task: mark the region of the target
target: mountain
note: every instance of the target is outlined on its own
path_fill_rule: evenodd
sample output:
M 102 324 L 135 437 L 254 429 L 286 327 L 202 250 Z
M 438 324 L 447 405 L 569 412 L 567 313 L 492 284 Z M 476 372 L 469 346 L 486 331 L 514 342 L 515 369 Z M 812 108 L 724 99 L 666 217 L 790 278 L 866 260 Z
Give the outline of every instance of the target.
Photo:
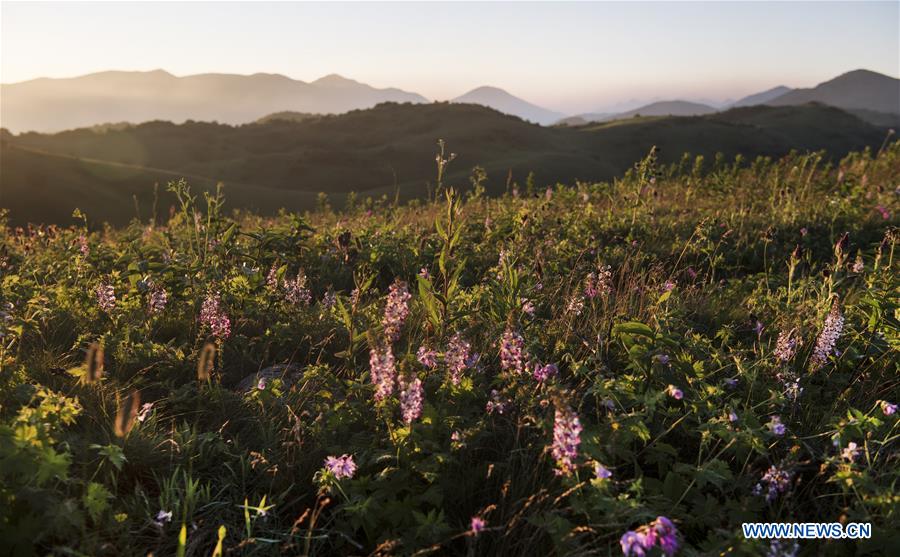
M 484 86 L 472 90 L 451 100 L 450 102 L 476 104 L 491 108 L 504 113 L 517 116 L 528 121 L 544 125 L 552 124 L 565 115 L 535 105 L 513 95 L 500 88 Z
M 395 89 L 379 89 L 336 75 L 330 75 L 309 83 L 292 79 L 282 75 L 257 73 L 252 75 L 220 74 L 201 74 L 178 77 L 162 70 L 145 72 L 110 71 L 63 79 L 42 78 L 18 83 L 0 85 L 0 118 L 4 127 L 13 131 L 56 131 L 112 122 L 143 122 L 153 120 L 185 121 L 190 120 L 215 121 L 232 124 L 239 124 L 254 121 L 262 115 L 282 111 L 313 113 L 343 113 L 351 110 L 370 108 L 381 102 L 429 102 L 423 96 Z
M 766 102 L 766 104 L 776 106 L 797 105 L 814 102 L 849 110 L 864 110 L 892 114 L 900 114 L 900 79 L 867 70 L 856 70 L 844 74 L 809 89 L 795 89 Z
M 626 112 L 618 113 L 606 119 L 611 120 L 616 120 L 640 116 L 695 116 L 715 113 L 716 109 L 709 105 L 692 102 L 677 100 L 670 101 L 658 101 Z
M 766 104 L 770 101 L 779 97 L 791 91 L 791 88 L 784 86 L 778 86 L 762 92 L 746 96 L 733 103 L 733 107 L 753 106 L 762 104 Z
M 273 121 L 282 120 L 296 122 L 300 122 L 311 119 L 316 118 L 321 116 L 321 114 L 315 114 L 292 111 L 281 111 L 266 115 L 254 121 L 254 123 L 263 124 Z
M 751 159 L 757 155 L 778 156 L 793 150 L 827 150 L 834 158 L 867 146 L 880 146 L 884 132 L 839 109 L 820 105 L 741 108 L 703 116 L 635 118 L 575 127 L 542 127 L 479 105 L 448 103 L 410 104 L 385 103 L 370 109 L 298 121 L 277 120 L 237 126 L 195 121 L 178 124 L 159 121 L 105 129 L 81 129 L 52 134 L 2 132 L 0 207 L 10 208 L 9 223 L 40 222 L 71 223 L 72 208 L 81 207 L 95 223 L 105 220 L 122 225 L 138 212 L 145 220 L 155 204 L 164 215 L 174 203 L 163 184 L 185 176 L 196 190 L 208 190 L 223 181 L 228 208 L 249 208 L 271 215 L 281 208 L 298 211 L 314 207 L 317 192 L 326 192 L 333 206 L 340 208 L 350 192 L 409 199 L 423 196 L 434 179 L 435 140 L 442 137 L 458 156 L 447 168 L 444 182 L 462 187 L 468 184 L 472 168 L 478 165 L 488 171 L 487 193 L 504 192 L 508 175 L 521 184 L 532 170 L 537 185 L 607 180 L 619 176 L 656 145 L 663 163 L 679 162 L 686 151 L 712 160 L 719 151 L 729 159 L 740 153 Z M 158 201 L 154 197 L 154 184 L 160 184 Z

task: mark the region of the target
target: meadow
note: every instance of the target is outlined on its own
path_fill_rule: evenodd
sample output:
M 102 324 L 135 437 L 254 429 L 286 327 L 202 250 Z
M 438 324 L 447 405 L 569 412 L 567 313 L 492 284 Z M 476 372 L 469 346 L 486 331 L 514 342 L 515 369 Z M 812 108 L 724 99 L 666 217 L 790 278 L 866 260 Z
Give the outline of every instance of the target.
M 621 177 L 607 182 L 546 186 L 533 180 L 509 184 L 502 195 L 486 195 L 484 170 L 465 168 L 441 145 L 431 198 L 400 203 L 391 197 L 355 199 L 335 209 L 323 195 L 316 211 L 266 216 L 225 210 L 221 194 L 193 194 L 184 180 L 168 185 L 176 205 L 161 218 L 113 228 L 77 211 L 79 226 L 0 226 L 0 553 L 12 555 L 688 555 L 900 555 L 898 412 L 900 400 L 900 282 L 896 261 L 900 141 L 882 146 L 833 160 L 820 152 L 757 159 L 685 157 L 664 163 L 653 150 Z M 778 541 L 743 539 L 741 522 L 871 522 L 871 539 Z

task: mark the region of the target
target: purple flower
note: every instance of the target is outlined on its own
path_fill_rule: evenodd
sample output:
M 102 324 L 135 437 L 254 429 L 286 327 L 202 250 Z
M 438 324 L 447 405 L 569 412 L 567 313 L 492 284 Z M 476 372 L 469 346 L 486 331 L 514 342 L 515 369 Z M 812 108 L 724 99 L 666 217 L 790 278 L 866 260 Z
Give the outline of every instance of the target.
M 643 557 L 646 555 L 646 551 L 645 547 L 646 539 L 643 534 L 633 531 L 627 531 L 620 539 L 620 544 L 624 557 Z
M 334 475 L 337 479 L 352 478 L 356 472 L 357 466 L 354 461 L 353 456 L 345 454 L 339 457 L 330 456 L 325 459 L 325 468 Z
M 893 415 L 897 412 L 898 406 L 887 401 L 881 401 L 880 406 L 882 411 L 885 416 L 889 416 Z
M 612 477 L 612 472 L 602 464 L 598 463 L 595 463 L 594 470 L 595 476 L 597 479 L 604 480 Z
M 327 311 L 332 309 L 336 304 L 336 295 L 334 291 L 329 289 L 323 296 L 321 303 L 323 308 Z
M 673 290 L 676 286 L 676 282 L 670 279 L 663 284 L 662 290 L 665 292 L 669 292 Z
M 78 236 L 76 241 L 78 245 L 79 250 L 83 257 L 88 257 L 90 253 L 90 247 L 88 243 L 87 237 L 83 234 Z
M 794 330 L 788 331 L 790 332 L 781 331 L 778 337 L 774 354 L 777 360 L 782 363 L 785 363 L 792 359 L 796 352 L 799 343 L 797 338 L 794 335 Z
M 665 555 L 670 557 L 675 554 L 679 546 L 677 535 L 677 530 L 674 524 L 666 517 L 662 516 L 658 516 L 656 520 L 651 525 L 651 529 L 655 534 L 654 539 Z
M 733 423 L 738 422 L 739 418 L 736 412 L 732 411 L 730 411 L 728 415 L 728 418 L 729 422 Z
M 103 282 L 96 287 L 95 291 L 99 307 L 105 312 L 110 313 L 115 308 L 116 302 L 116 298 L 114 288 L 111 284 Z
M 394 342 L 399 339 L 400 334 L 400 330 L 409 313 L 408 302 L 411 297 L 407 285 L 404 281 L 397 279 L 390 287 L 386 305 L 382 322 L 385 336 L 389 342 Z
M 150 314 L 158 314 L 162 312 L 167 304 L 168 300 L 168 296 L 165 289 L 155 284 L 152 280 L 148 280 L 149 293 L 148 298 L 148 310 Z
M 528 357 L 524 345 L 524 340 L 520 334 L 508 329 L 502 335 L 500 343 L 500 350 L 501 368 L 504 370 L 510 370 L 520 374 L 525 368 Z
M 392 394 L 396 375 L 395 362 L 393 354 L 390 345 L 384 345 L 370 349 L 370 373 L 372 382 L 376 387 L 375 398 L 377 402 L 387 398 Z
M 612 278 L 611 267 L 609 265 L 600 268 L 595 272 L 589 273 L 585 279 L 584 294 L 587 298 L 593 298 L 602 295 L 608 294 L 612 289 Z
M 471 519 L 470 529 L 473 535 L 477 536 L 481 532 L 485 529 L 486 523 L 483 519 L 477 516 L 473 516 Z
M 857 256 L 851 268 L 852 273 L 862 273 L 864 270 L 864 262 L 861 255 L 857 253 Z
M 847 447 L 843 449 L 841 454 L 842 458 L 851 462 L 855 461 L 859 454 L 859 449 L 856 442 L 849 442 Z
M 534 368 L 533 375 L 534 379 L 539 382 L 543 382 L 558 375 L 559 371 L 557 366 L 554 364 L 541 365 L 540 363 L 536 363 Z
M 269 271 L 267 275 L 266 282 L 267 287 L 271 290 L 277 290 L 279 284 L 278 275 L 278 268 L 273 264 Z
M 783 436 L 786 431 L 786 427 L 781 421 L 780 417 L 774 414 L 767 425 L 771 432 L 771 433 L 777 436 Z
M 536 309 L 533 302 L 530 300 L 525 300 L 522 305 L 522 311 L 526 314 L 530 316 L 534 316 Z
M 459 333 L 455 333 L 450 340 L 445 355 L 445 361 L 447 365 L 451 382 L 454 385 L 459 385 L 463 372 L 469 365 L 469 361 L 471 345 L 466 341 L 462 337 Z
M 580 443 L 580 435 L 582 428 L 577 414 L 567 406 L 557 405 L 553 431 L 553 443 L 550 450 L 559 468 L 557 474 L 569 475 L 575 470 L 575 461 Z
M 157 514 L 155 518 L 154 523 L 159 527 L 163 527 L 165 523 L 171 522 L 173 514 L 171 511 L 160 510 Z
M 485 410 L 489 414 L 496 412 L 501 415 L 505 413 L 509 407 L 510 401 L 506 400 L 507 401 L 502 400 L 498 391 L 494 389 L 491 392 L 491 399 L 487 402 Z
M 795 540 L 791 541 L 775 539 L 771 540 L 769 548 L 764 557 L 796 557 L 799 550 L 799 543 Z
M 773 465 L 766 472 L 762 477 L 760 482 L 754 488 L 753 493 L 760 496 L 765 490 L 766 496 L 766 501 L 770 503 L 776 499 L 781 494 L 787 491 L 790 487 L 792 476 L 791 472 Z
M 430 279 L 430 274 L 427 268 L 428 267 L 422 267 L 417 275 L 425 279 Z
M 400 404 L 403 421 L 409 424 L 416 420 L 422 414 L 423 404 L 423 389 L 421 380 L 413 373 L 402 376 L 400 382 Z
M 584 297 L 578 294 L 574 294 L 569 300 L 566 308 L 566 312 L 575 316 L 580 316 L 584 308 Z
M 425 346 L 420 346 L 417 352 L 417 359 L 425 368 L 432 369 L 437 365 L 437 352 Z
M 258 390 L 262 391 L 266 389 L 267 385 L 267 380 L 265 377 L 261 377 L 258 382 L 257 387 Z
M 664 365 L 668 365 L 670 361 L 670 356 L 667 354 L 658 354 L 655 358 L 660 364 Z
M 875 210 L 878 211 L 884 220 L 889 220 L 891 215 L 889 211 L 883 206 L 879 205 L 875 207 Z
M 669 385 L 667 388 L 667 392 L 670 396 L 676 400 L 682 400 L 683 396 L 683 391 L 673 385 Z
M 293 280 L 284 280 L 285 299 L 290 303 L 296 305 L 303 304 L 309 304 L 312 298 L 311 292 L 307 285 L 307 278 L 304 271 L 301 268 Z
M 842 332 L 844 324 L 844 319 L 837 303 L 834 303 L 831 310 L 825 320 L 823 328 L 816 342 L 810 361 L 810 367 L 811 371 L 817 370 L 823 366 L 827 360 L 828 356 L 834 351 L 835 345 Z
M 200 319 L 201 324 L 209 328 L 213 335 L 220 339 L 225 339 L 230 335 L 231 329 L 231 323 L 229 317 L 220 309 L 220 297 L 218 293 L 210 292 L 204 301 L 201 308 Z

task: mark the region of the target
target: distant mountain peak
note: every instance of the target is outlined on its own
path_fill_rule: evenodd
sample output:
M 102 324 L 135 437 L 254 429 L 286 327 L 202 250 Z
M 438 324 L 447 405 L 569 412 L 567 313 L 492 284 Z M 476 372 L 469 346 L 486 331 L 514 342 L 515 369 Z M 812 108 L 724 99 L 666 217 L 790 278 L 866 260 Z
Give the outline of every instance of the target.
M 336 73 L 332 73 L 315 80 L 311 84 L 318 85 L 336 86 L 351 85 L 359 85 L 360 82 L 347 78 Z
M 519 117 L 526 120 L 541 124 L 548 125 L 557 121 L 564 115 L 528 102 L 498 87 L 492 86 L 481 86 L 450 100 L 454 103 L 464 103 L 477 104 L 489 107 L 501 112 Z

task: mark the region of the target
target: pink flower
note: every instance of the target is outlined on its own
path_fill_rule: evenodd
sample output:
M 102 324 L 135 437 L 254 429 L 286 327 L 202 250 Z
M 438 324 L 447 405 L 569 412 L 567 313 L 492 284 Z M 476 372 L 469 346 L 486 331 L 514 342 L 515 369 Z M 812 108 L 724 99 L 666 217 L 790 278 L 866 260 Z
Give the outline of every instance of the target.
M 397 279 L 390 287 L 386 305 L 382 322 L 385 336 L 389 342 L 394 342 L 400 338 L 400 330 L 409 313 L 408 301 L 411 297 L 407 285 L 404 281 Z
M 881 401 L 880 406 L 882 411 L 885 416 L 889 416 L 893 415 L 897 412 L 898 406 L 887 401 Z
M 390 345 L 384 345 L 370 349 L 370 374 L 372 382 L 376 387 L 375 398 L 377 402 L 387 398 L 392 394 L 396 375 L 395 362 L 393 354 Z
M 230 334 L 231 322 L 227 315 L 220 309 L 220 298 L 218 293 L 210 292 L 204 301 L 201 308 L 200 319 L 201 324 L 209 328 L 214 336 L 220 339 L 226 339 Z
M 837 303 L 834 303 L 830 312 L 826 317 L 822 330 L 817 340 L 812 354 L 810 358 L 810 369 L 813 371 L 817 370 L 823 366 L 827 360 L 829 355 L 833 353 L 835 348 L 836 343 L 842 332 L 844 324 L 844 319 Z
M 683 391 L 673 385 L 669 385 L 667 388 L 667 392 L 670 396 L 676 400 L 682 400 L 683 396 Z
M 400 406 L 403 419 L 408 425 L 420 417 L 423 409 L 423 402 L 424 394 L 421 380 L 414 374 L 409 374 L 401 377 L 400 384 Z
M 485 529 L 486 523 L 483 519 L 477 516 L 473 516 L 471 520 L 470 529 L 473 535 L 477 536 L 481 532 Z
M 557 406 L 555 413 L 555 419 L 553 433 L 553 443 L 550 450 L 559 468 L 557 474 L 570 475 L 575 469 L 575 461 L 580 443 L 580 435 L 582 428 L 577 414 L 567 406 Z
M 96 287 L 95 291 L 99 307 L 105 312 L 109 313 L 115 308 L 116 302 L 116 298 L 114 288 L 111 284 L 103 282 Z
M 464 370 L 469 367 L 469 362 L 471 346 L 459 333 L 455 333 L 450 340 L 445 355 L 445 361 L 447 365 L 451 382 L 454 385 L 459 385 Z

